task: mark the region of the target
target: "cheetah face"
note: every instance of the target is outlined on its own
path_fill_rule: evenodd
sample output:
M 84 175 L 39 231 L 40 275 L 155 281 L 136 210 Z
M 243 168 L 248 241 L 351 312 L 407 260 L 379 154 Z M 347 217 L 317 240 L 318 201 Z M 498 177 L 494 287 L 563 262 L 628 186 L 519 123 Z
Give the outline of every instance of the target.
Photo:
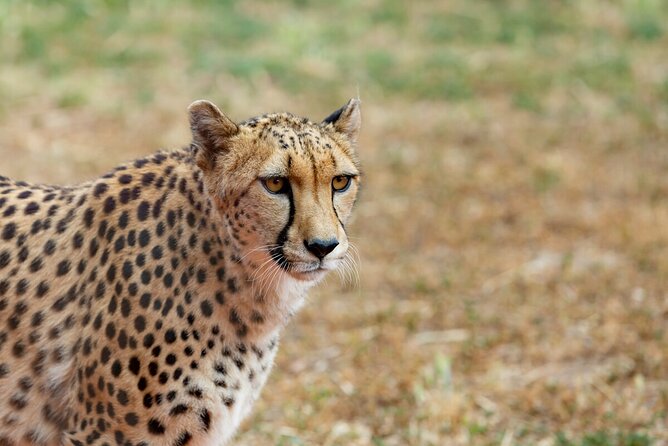
M 286 275 L 300 281 L 315 282 L 344 262 L 350 246 L 345 227 L 357 197 L 360 175 L 355 149 L 360 123 L 359 100 L 352 100 L 319 124 L 286 113 L 265 115 L 236 125 L 209 102 L 199 101 L 190 106 L 194 143 L 199 147 L 198 164 L 203 171 L 209 192 L 218 206 L 226 227 L 241 259 L 255 267 L 259 280 L 272 282 Z

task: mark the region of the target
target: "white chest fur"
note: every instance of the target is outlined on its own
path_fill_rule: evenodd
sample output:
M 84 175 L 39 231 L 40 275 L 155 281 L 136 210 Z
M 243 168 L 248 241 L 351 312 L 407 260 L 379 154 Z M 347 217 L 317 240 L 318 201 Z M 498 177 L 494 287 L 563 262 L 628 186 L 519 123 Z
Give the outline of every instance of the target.
M 228 375 L 229 386 L 225 389 L 216 389 L 218 403 L 212 417 L 213 423 L 209 434 L 202 444 L 204 446 L 224 446 L 233 437 L 241 423 L 250 413 L 271 371 L 276 351 L 276 347 L 267 351 L 263 358 L 251 361 L 243 370 L 238 370 Z M 253 370 L 252 380 L 249 377 L 249 370 Z M 233 399 L 233 404 L 228 403 Z

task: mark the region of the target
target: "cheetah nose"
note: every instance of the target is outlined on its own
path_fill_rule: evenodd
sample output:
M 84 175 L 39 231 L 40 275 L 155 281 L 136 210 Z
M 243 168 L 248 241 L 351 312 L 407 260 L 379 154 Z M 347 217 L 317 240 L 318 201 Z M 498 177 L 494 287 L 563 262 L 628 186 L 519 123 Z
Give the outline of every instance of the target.
M 325 240 L 319 239 L 314 239 L 312 240 L 304 240 L 304 244 L 308 251 L 315 255 L 318 259 L 322 259 L 336 248 L 339 244 L 338 240 L 334 239 Z

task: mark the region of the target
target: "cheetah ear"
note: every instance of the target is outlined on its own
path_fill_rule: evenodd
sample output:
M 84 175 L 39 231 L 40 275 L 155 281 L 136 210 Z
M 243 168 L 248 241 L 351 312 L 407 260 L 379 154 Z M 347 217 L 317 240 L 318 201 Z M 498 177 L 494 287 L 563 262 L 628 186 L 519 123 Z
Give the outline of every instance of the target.
M 198 163 L 199 167 L 206 171 L 215 166 L 216 155 L 227 150 L 230 138 L 238 133 L 239 129 L 237 125 L 220 111 L 214 104 L 206 100 L 199 100 L 192 103 L 188 108 L 191 129 L 194 143 L 201 148 L 202 151 L 199 156 Z
M 361 124 L 361 113 L 360 106 L 361 100 L 354 98 L 348 101 L 343 107 L 337 110 L 324 119 L 322 123 L 325 124 L 332 124 L 335 130 L 343 134 L 355 145 L 357 141 Z

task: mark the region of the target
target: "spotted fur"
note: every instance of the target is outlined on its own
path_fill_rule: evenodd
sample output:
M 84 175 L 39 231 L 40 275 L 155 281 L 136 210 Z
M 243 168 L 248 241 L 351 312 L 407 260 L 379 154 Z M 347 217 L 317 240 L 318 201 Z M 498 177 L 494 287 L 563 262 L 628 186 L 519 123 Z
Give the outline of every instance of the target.
M 344 229 L 359 187 L 359 167 L 354 151 L 360 122 L 359 102 L 353 100 L 319 124 L 285 113 L 265 115 L 236 124 L 209 102 L 199 101 L 189 107 L 193 141 L 189 147 L 168 153 L 161 152 L 119 167 L 95 181 L 73 187 L 33 185 L 0 177 L 0 445 L 225 445 L 251 409 L 271 369 L 282 327 L 302 304 L 306 291 L 329 271 L 339 267 L 350 246 Z M 263 184 L 265 178 L 284 178 L 289 187 L 280 193 L 271 193 Z M 341 176 L 351 179 L 346 191 L 333 191 L 332 179 Z

